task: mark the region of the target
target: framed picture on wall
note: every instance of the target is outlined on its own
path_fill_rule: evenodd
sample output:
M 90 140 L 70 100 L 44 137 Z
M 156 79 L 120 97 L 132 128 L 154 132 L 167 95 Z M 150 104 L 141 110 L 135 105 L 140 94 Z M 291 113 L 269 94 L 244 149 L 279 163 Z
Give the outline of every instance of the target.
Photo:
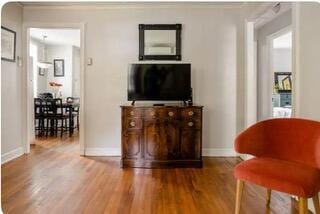
M 1 27 L 1 59 L 7 61 L 15 62 L 16 50 L 16 32 L 13 32 L 15 31 L 9 29 L 2 26 Z
M 64 59 L 54 59 L 54 77 L 64 77 Z
M 40 68 L 39 66 L 38 71 L 39 76 L 44 76 L 45 74 L 45 69 L 44 68 Z
M 292 76 L 291 72 L 275 72 L 275 85 L 277 86 L 279 94 L 280 93 L 291 93 L 292 87 Z

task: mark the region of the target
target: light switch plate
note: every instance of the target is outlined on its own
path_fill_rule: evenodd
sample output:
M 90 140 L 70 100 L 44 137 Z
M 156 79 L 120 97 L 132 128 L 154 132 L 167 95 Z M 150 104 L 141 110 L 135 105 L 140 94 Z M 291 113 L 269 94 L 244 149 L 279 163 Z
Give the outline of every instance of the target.
M 88 58 L 87 63 L 87 65 L 92 65 L 93 63 L 93 62 L 92 58 Z

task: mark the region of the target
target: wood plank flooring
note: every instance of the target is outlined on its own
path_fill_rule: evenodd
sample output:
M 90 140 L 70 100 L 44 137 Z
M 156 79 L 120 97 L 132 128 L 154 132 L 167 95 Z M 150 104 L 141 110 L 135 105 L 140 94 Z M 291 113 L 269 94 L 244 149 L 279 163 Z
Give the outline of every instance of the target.
M 241 161 L 237 158 L 204 158 L 204 167 L 200 169 L 123 169 L 119 168 L 119 157 L 82 157 L 78 155 L 78 137 L 69 138 L 65 137 L 61 139 L 57 138 L 39 139 L 32 148 L 30 155 L 25 155 L 17 159 L 2 165 L 2 187 L 1 192 L 2 208 L 4 213 L 40 213 L 62 213 L 66 214 L 79 213 L 122 213 L 150 213 L 154 214 L 161 213 L 179 213 L 188 214 L 205 213 L 223 214 L 234 213 L 234 207 L 236 182 L 233 176 L 233 167 Z M 276 213 L 282 214 L 291 213 L 296 213 L 296 203 L 288 195 L 277 193 L 272 194 L 270 209 L 265 206 L 265 189 L 247 183 L 244 188 L 241 210 L 243 214 Z

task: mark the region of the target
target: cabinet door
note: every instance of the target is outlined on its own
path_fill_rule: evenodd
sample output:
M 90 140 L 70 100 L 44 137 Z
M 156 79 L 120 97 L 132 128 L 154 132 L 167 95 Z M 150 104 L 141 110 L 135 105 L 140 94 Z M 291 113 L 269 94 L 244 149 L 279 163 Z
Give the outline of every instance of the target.
M 181 143 L 180 147 L 181 159 L 200 159 L 201 139 L 201 132 L 200 130 L 192 129 L 185 129 L 181 130 Z
M 162 126 L 162 138 L 163 142 L 161 150 L 163 159 L 171 160 L 178 159 L 179 157 L 179 122 L 175 120 L 165 120 Z
M 174 159 L 178 157 L 179 145 L 178 141 L 179 137 L 179 131 L 178 122 L 174 121 L 170 121 L 148 120 L 150 121 L 145 121 L 144 126 L 144 132 L 145 154 L 145 158 L 152 160 L 167 160 Z
M 123 143 L 123 157 L 126 159 L 138 159 L 140 156 L 141 158 L 141 151 L 142 151 L 141 147 L 142 139 L 142 135 L 140 130 L 134 130 L 132 131 L 128 131 L 124 134 Z
M 146 120 L 144 123 L 144 141 L 145 155 L 145 159 L 149 159 L 153 160 L 154 159 L 160 159 L 160 154 L 161 140 L 162 142 L 161 135 L 161 127 L 160 129 L 161 124 L 160 121 L 156 120 Z

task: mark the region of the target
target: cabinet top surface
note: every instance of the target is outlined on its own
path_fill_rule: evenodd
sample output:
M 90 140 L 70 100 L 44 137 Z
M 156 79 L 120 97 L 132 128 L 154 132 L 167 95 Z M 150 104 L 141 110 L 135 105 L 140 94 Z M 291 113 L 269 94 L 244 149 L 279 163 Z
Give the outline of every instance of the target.
M 192 106 L 186 105 L 181 105 L 183 104 L 179 105 L 169 104 L 162 106 L 155 106 L 151 104 L 134 104 L 136 105 L 131 106 L 133 105 L 122 105 L 119 107 L 124 108 L 203 108 L 203 106 L 199 105 L 190 105 Z

